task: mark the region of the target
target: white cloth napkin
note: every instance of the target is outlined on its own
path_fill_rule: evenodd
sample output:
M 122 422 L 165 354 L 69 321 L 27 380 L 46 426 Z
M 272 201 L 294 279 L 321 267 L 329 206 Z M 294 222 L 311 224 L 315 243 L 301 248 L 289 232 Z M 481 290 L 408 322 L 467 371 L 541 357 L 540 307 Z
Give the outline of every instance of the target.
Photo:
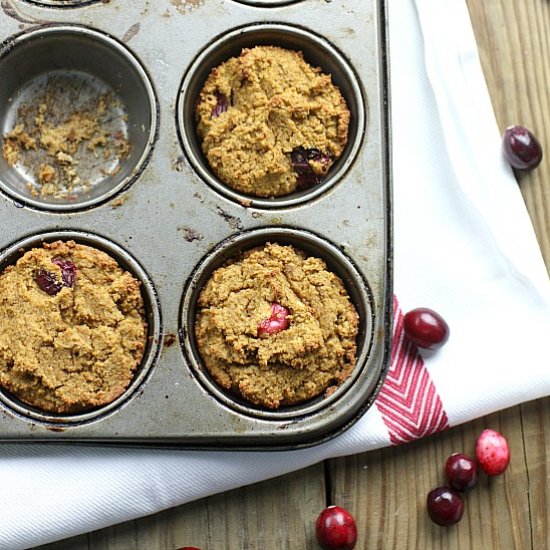
M 395 252 L 395 292 L 400 304 L 396 317 L 396 343 L 391 371 L 378 401 L 358 423 L 336 439 L 313 448 L 288 452 L 200 452 L 5 444 L 0 447 L 0 548 L 14 550 L 49 542 L 159 511 L 191 500 L 296 470 L 330 457 L 362 452 L 394 443 L 407 441 L 514 404 L 550 394 L 550 373 L 543 362 L 550 325 L 550 284 L 516 180 L 501 156 L 500 137 L 481 70 L 465 0 L 389 0 L 394 158 Z M 450 341 L 436 353 L 422 356 L 400 338 L 400 311 L 426 305 L 442 313 L 451 327 Z

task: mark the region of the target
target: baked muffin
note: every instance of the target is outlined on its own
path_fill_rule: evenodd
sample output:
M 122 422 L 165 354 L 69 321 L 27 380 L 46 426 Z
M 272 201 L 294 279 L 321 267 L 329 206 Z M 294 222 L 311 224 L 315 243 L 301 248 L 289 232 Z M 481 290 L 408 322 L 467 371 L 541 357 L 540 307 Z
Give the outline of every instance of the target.
M 116 261 L 105 253 L 89 246 L 68 242 L 57 241 L 28 251 L 13 265 L 6 268 L 0 275 L 0 385 L 22 401 L 44 411 L 56 413 L 76 413 L 107 404 L 122 394 L 131 382 L 144 354 L 147 329 L 139 281 L 119 267 Z
M 267 243 L 264 247 L 254 249 L 215 271 L 201 292 L 198 302 L 195 330 L 197 345 L 205 367 L 217 383 L 253 403 L 271 409 L 300 403 L 317 396 L 330 393 L 350 375 L 356 363 L 356 342 L 359 321 L 357 313 L 340 278 L 329 270 L 321 259 L 309 257 L 293 247 Z
M 314 186 L 322 181 L 335 161 L 340 157 L 347 142 L 350 114 L 344 98 L 338 88 L 332 83 L 330 75 L 323 74 L 320 68 L 313 67 L 304 60 L 302 53 L 273 46 L 258 46 L 250 49 L 243 49 L 239 56 L 230 59 L 212 70 L 199 95 L 196 109 L 197 131 L 202 144 L 202 149 L 215 175 L 228 186 L 245 194 L 261 197 L 277 197 Z

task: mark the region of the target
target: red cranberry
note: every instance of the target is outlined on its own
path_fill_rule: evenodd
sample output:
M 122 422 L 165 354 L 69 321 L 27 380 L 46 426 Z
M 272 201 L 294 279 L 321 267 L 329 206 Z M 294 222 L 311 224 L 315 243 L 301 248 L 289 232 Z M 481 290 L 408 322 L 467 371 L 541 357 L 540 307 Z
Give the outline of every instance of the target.
M 319 162 L 327 166 L 330 161 L 330 157 L 317 149 L 308 149 L 301 147 L 296 147 L 291 153 L 291 161 L 297 176 L 297 187 L 299 190 L 310 188 L 322 182 L 324 178 L 324 176 L 314 172 L 308 161 Z
M 478 476 L 478 471 L 476 463 L 473 459 L 462 453 L 453 453 L 447 460 L 445 466 L 446 477 L 451 487 L 458 491 L 466 491 L 471 489 L 476 485 Z
M 498 432 L 492 429 L 484 429 L 478 438 L 476 444 L 476 458 L 482 471 L 490 476 L 496 476 L 502 474 L 506 469 L 510 461 L 510 450 L 506 438 Z
M 405 314 L 404 319 L 404 331 L 407 338 L 419 347 L 434 350 L 439 348 L 447 342 L 450 332 L 449 327 L 441 315 L 431 309 L 422 307 L 414 309 Z
M 447 487 L 440 487 L 433 490 L 428 494 L 427 501 L 427 508 L 430 518 L 437 524 L 443 526 L 448 526 L 458 522 L 462 517 L 464 510 L 464 503 L 460 494 L 451 488 Z
M 71 288 L 74 284 L 76 277 L 76 267 L 74 263 L 68 260 L 63 260 L 55 257 L 52 262 L 60 267 L 62 274 L 62 282 L 58 281 L 53 273 L 42 269 L 38 271 L 35 277 L 35 281 L 42 290 L 51 296 L 58 294 L 64 286 Z
M 35 281 L 40 288 L 42 290 L 49 295 L 53 296 L 60 292 L 63 286 L 60 282 L 56 280 L 55 275 L 41 268 L 35 276 Z
M 290 313 L 287 308 L 277 303 L 273 303 L 271 307 L 271 315 L 269 318 L 263 319 L 258 327 L 258 336 L 267 336 L 275 334 L 288 328 L 290 323 L 287 317 Z
M 217 102 L 213 108 L 211 114 L 211 118 L 216 118 L 228 110 L 228 101 L 226 96 L 220 92 L 216 92 L 215 95 Z
M 503 147 L 506 158 L 512 167 L 521 170 L 531 170 L 538 166 L 542 160 L 543 155 L 542 148 L 538 140 L 527 128 L 518 125 L 508 127 L 505 131 L 503 138 Z
M 76 279 L 76 266 L 72 261 L 68 260 L 63 260 L 59 258 L 54 258 L 51 262 L 59 266 L 62 272 L 62 282 L 64 286 L 71 288 L 74 284 Z
M 352 515 L 346 510 L 338 506 L 328 506 L 318 517 L 316 523 L 316 537 L 319 544 L 324 550 L 352 550 L 355 546 L 357 538 L 357 529 L 355 521 Z

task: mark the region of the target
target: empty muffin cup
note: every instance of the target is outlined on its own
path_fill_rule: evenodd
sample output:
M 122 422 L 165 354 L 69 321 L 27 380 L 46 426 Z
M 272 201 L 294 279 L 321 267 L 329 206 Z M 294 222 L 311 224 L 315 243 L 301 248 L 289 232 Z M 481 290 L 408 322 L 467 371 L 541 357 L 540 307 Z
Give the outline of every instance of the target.
M 89 28 L 73 25 L 40 27 L 5 41 L 0 51 L 0 74 L 3 84 L 0 90 L 0 127 L 2 134 L 2 154 L 0 158 L 0 186 L 4 192 L 23 204 L 54 211 L 64 211 L 89 208 L 110 198 L 131 184 L 141 173 L 152 151 L 157 129 L 157 103 L 153 87 L 144 69 L 132 53 L 121 43 L 109 36 Z
M 301 28 L 283 24 L 269 23 L 257 24 L 235 29 L 213 41 L 193 61 L 182 82 L 177 106 L 178 128 L 183 148 L 194 168 L 203 180 L 218 192 L 239 203 L 261 208 L 281 208 L 300 204 L 324 193 L 342 177 L 353 163 L 361 144 L 365 126 L 365 109 L 361 89 L 353 70 L 341 53 L 325 39 Z M 256 46 L 270 47 L 272 51 L 280 49 L 293 52 L 302 52 L 309 71 L 318 68 L 327 76 L 317 82 L 319 73 L 315 71 L 315 84 L 312 89 L 311 110 L 316 103 L 314 87 L 327 88 L 329 80 L 337 87 L 336 95 L 346 102 L 329 100 L 332 109 L 345 108 L 347 123 L 347 139 L 340 143 L 341 150 L 336 159 L 330 151 L 322 151 L 307 143 L 290 145 L 293 125 L 307 124 L 312 136 L 317 133 L 308 125 L 321 124 L 317 116 L 309 118 L 306 105 L 293 115 L 291 120 L 280 129 L 273 127 L 287 111 L 284 106 L 286 99 L 278 93 L 265 103 L 271 112 L 264 122 L 247 118 L 246 114 L 234 111 L 239 121 L 228 120 L 230 130 L 218 136 L 218 128 L 212 134 L 216 140 L 212 154 L 219 160 L 218 165 L 229 172 L 229 164 L 225 162 L 223 135 L 227 134 L 235 142 L 228 145 L 236 172 L 242 172 L 242 178 L 247 179 L 259 167 L 255 160 L 269 160 L 275 170 L 281 169 L 283 183 L 276 193 L 270 193 L 271 169 L 266 167 L 262 182 L 266 187 L 261 193 L 249 192 L 246 185 L 241 186 L 229 185 L 223 181 L 219 171 L 215 172 L 205 154 L 197 131 L 205 125 L 196 121 L 197 101 L 211 72 L 230 59 L 240 56 L 244 49 L 253 50 Z M 225 111 L 231 109 L 233 98 L 220 95 L 220 103 L 213 108 L 212 113 L 216 123 L 225 124 Z M 342 132 L 343 122 L 335 122 L 336 117 L 330 117 L 331 134 Z M 246 126 L 247 134 L 242 140 L 232 128 L 234 123 Z M 240 151 L 241 146 L 254 150 L 253 158 L 248 159 L 248 152 Z M 323 106 L 318 114 L 327 112 Z M 315 166 L 315 172 L 309 173 L 310 168 Z M 270 64 L 258 62 L 264 67 Z M 265 91 L 268 98 L 271 91 Z
M 185 356 L 199 382 L 222 403 L 242 413 L 264 419 L 294 418 L 320 411 L 332 405 L 350 391 L 359 376 L 363 376 L 373 334 L 373 311 L 369 286 L 351 261 L 335 246 L 321 237 L 307 231 L 288 228 L 263 228 L 240 233 L 219 244 L 197 267 L 187 285 L 181 305 L 181 342 Z M 374 391 L 376 377 L 369 381 Z
M 77 231 L 57 231 L 28 237 L 9 246 L 0 257 L 0 283 L 2 327 L 0 358 L 0 401 L 12 413 L 35 421 L 70 426 L 99 418 L 125 404 L 146 381 L 157 358 L 161 333 L 161 320 L 157 296 L 153 284 L 139 263 L 121 247 L 106 239 L 89 233 Z

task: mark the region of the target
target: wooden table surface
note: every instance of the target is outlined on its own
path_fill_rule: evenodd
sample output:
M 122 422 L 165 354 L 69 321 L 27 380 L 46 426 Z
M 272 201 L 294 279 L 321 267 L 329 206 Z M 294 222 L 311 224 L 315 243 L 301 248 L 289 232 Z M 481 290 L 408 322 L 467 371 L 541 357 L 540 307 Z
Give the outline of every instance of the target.
M 319 548 L 314 540 L 314 520 L 329 501 L 349 509 L 358 521 L 358 549 L 403 550 L 531 549 L 538 550 L 550 548 L 550 397 L 502 411 L 415 443 L 328 461 L 289 475 L 208 498 L 147 517 L 41 547 L 41 550 L 173 550 L 187 544 L 206 550 L 305 550 Z M 550 2 L 546 0 L 467 0 L 479 47 L 483 67 L 500 128 L 520 123 L 530 128 L 545 146 L 550 144 Z M 511 445 L 512 461 L 505 475 L 488 481 L 484 479 L 468 496 L 464 517 L 460 523 L 450 528 L 439 528 L 428 519 L 425 508 L 426 493 L 442 482 L 442 465 L 449 454 L 458 450 L 471 453 L 478 433 L 488 425 L 506 434 Z M 536 170 L 520 178 L 519 183 L 539 241 L 546 264 L 550 269 L 550 150 L 547 146 L 547 155 Z

